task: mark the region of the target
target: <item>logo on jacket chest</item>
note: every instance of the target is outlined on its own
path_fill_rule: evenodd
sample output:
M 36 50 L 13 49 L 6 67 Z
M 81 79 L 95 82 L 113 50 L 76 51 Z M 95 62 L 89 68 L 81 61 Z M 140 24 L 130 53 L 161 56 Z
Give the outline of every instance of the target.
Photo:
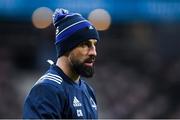
M 73 106 L 76 107 L 81 107 L 82 105 L 80 101 L 78 100 L 76 96 L 74 96 L 73 101 Z M 76 109 L 76 113 L 78 117 L 82 117 L 83 115 L 83 113 L 81 109 Z
M 74 96 L 73 103 L 74 108 L 75 107 L 79 107 L 82 106 L 81 102 L 78 100 L 76 96 Z

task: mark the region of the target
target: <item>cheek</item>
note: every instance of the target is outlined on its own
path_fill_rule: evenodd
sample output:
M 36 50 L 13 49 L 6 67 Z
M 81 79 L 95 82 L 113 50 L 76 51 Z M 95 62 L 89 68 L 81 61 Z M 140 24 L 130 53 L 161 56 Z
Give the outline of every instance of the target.
M 72 50 L 72 54 L 74 57 L 81 58 L 82 58 L 88 55 L 86 54 L 88 53 L 86 49 L 80 48 L 75 49 L 73 52 Z
M 84 61 L 85 57 L 84 58 L 85 55 L 81 52 L 75 51 L 77 52 L 72 52 L 69 57 L 69 59 L 71 62 L 75 62 L 82 63 Z
M 80 48 L 75 51 L 77 52 L 73 52 L 78 56 L 86 56 L 88 52 L 87 48 Z

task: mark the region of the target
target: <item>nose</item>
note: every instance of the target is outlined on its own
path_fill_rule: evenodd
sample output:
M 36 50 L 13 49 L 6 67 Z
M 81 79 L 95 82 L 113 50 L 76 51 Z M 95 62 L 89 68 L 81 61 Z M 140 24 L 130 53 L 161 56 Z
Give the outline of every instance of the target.
M 97 47 L 93 45 L 93 46 L 90 47 L 89 51 L 89 55 L 92 56 L 97 56 L 96 48 Z

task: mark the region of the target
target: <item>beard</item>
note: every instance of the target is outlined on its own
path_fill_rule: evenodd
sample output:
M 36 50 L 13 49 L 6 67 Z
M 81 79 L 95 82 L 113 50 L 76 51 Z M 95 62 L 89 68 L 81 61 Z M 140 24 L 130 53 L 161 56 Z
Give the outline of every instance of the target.
M 73 67 L 77 74 L 81 75 L 83 77 L 89 78 L 93 76 L 94 74 L 94 66 L 90 67 L 91 66 L 86 66 L 82 63 L 75 61 L 77 62 L 73 62 L 72 64 L 72 68 Z

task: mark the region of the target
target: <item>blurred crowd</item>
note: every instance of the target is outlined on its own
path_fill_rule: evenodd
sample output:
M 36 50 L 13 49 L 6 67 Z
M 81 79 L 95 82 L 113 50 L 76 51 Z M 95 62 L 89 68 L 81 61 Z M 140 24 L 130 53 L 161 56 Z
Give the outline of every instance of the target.
M 106 31 L 100 32 L 101 41 L 98 45 L 98 54 L 96 63 L 95 76 L 92 78 L 87 80 L 93 87 L 96 93 L 99 108 L 100 118 L 180 118 L 180 96 L 178 92 L 180 89 L 180 76 L 179 72 L 180 68 L 180 51 L 179 47 L 180 43 L 179 38 L 180 24 L 176 23 L 150 23 L 136 22 L 138 23 L 114 24 Z M 29 23 L 14 23 L 0 23 L 0 39 L 1 37 L 0 46 L 0 110 L 0 118 L 21 118 L 23 102 L 30 89 L 39 77 L 50 67 L 46 61 L 48 59 L 56 60 L 56 55 L 54 45 L 54 36 L 55 32 L 51 25 L 48 29 L 40 30 L 36 29 Z

